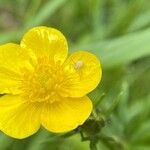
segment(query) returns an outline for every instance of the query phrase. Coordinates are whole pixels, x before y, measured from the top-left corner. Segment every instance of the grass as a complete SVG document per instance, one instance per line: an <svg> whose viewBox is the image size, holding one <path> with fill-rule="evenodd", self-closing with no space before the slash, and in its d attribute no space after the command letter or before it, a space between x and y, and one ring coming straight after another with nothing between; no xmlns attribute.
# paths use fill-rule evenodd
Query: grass
<svg viewBox="0 0 150 150"><path fill-rule="evenodd" d="M6 136L2 133L0 133L0 150L46 150L50 149L57 150L86 150L90 149L107 150L150 150L150 117L150 85L149 87L150 80L150 28L150 2L146 0L90 0L86 1L76 0L71 1L67 0L0 0L0 43L2 44L8 42L19 42L24 32L33 26L44 25L54 27L62 31L69 40L69 45L71 52L73 52L79 49L84 49L94 53L99 57L102 63L103 71L103 78L101 83L96 90L89 94L95 105L95 110L100 121L104 119L105 125L95 132L93 131L89 136L93 138L96 142L94 146L87 141L82 142L79 134L67 137L52 134L42 129L36 134L24 140L16 140ZM100 98L105 92L105 97L104 95L100 102Z"/></svg>

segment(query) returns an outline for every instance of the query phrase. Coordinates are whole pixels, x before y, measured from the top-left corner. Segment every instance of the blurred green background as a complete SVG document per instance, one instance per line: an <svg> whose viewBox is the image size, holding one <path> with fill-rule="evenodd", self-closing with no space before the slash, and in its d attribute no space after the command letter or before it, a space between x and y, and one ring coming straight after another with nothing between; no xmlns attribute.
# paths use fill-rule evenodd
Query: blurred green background
<svg viewBox="0 0 150 150"><path fill-rule="evenodd" d="M30 28L34 26L44 25L56 28L63 32L68 40L70 51L71 52L81 49L87 50L94 53L100 58L103 69L103 76L102 81L96 90L89 94L95 107L94 111L98 119L96 126L95 131L89 132L89 136L94 140L84 140L79 133L71 135L53 134L48 132L43 129L33 136L23 140L17 140L0 133L0 150L90 150L90 148L94 150L150 150L150 1L146 0L0 0L0 43L3 44L7 42L19 42L23 34ZM88 126L87 130L92 131L93 124Z"/></svg>

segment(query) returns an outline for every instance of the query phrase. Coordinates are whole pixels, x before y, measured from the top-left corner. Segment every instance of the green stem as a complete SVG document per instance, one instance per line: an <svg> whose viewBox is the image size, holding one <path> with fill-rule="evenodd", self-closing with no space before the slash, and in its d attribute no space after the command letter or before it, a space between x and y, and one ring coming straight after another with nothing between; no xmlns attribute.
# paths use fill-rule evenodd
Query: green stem
<svg viewBox="0 0 150 150"><path fill-rule="evenodd" d="M94 140L91 140L90 143L90 150L97 150L96 144L98 143Z"/></svg>

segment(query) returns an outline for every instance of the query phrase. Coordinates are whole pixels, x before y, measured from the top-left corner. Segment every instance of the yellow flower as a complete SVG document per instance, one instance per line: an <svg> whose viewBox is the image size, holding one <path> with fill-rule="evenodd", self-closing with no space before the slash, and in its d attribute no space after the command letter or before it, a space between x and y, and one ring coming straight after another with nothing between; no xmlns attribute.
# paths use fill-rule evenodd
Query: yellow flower
<svg viewBox="0 0 150 150"><path fill-rule="evenodd" d="M97 86L100 81L102 73L100 63L96 56L86 51L78 51L71 55L67 59L68 49L67 41L61 32L55 29L42 26L43 27L36 27L28 31L24 36L20 44L21 45L10 43L0 46L0 94L6 94L0 98L0 130L12 137L21 139L29 136L35 133L42 126L48 130L56 133L69 131L84 123L84 122L89 116L92 110L92 101L85 95L91 91Z"/></svg>

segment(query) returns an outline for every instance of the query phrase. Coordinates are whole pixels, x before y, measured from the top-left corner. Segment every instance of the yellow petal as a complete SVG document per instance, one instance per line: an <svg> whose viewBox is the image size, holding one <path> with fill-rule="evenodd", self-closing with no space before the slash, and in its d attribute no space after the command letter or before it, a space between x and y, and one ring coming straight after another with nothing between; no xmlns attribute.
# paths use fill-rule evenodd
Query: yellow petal
<svg viewBox="0 0 150 150"><path fill-rule="evenodd" d="M48 130L52 132L66 132L74 129L78 126L84 123L85 121L89 116L92 110L92 103L88 97L83 97L81 98L62 98L61 101L55 102L51 104L46 104L43 106L42 117L41 116L42 125Z"/></svg>
<svg viewBox="0 0 150 150"><path fill-rule="evenodd" d="M27 137L35 133L40 127L40 117L39 119L40 110L38 105L26 103L18 96L6 95L8 96L2 96L0 99L0 130L6 134L12 137L20 139Z"/></svg>
<svg viewBox="0 0 150 150"><path fill-rule="evenodd" d="M35 27L28 31L24 36L21 42L21 46L28 49L32 50L35 54L37 56L47 55L54 59L55 61L59 61L64 62L65 58L66 59L68 51L68 47L67 42L63 34L59 31L53 28L50 28L42 26L40 27Z"/></svg>
<svg viewBox="0 0 150 150"><path fill-rule="evenodd" d="M61 95L67 97L80 97L85 95L95 89L96 87L99 83L101 79L102 73L100 62L96 56L95 55L85 51L78 51L70 56L66 62L64 64L64 71L66 72L66 76L64 80L65 82L62 83L62 86L60 92Z"/></svg>
<svg viewBox="0 0 150 150"><path fill-rule="evenodd" d="M31 67L29 61L29 56L27 51L23 49L18 45L10 43L0 46L0 93L15 93L17 92L20 76L19 76L21 69L21 68L28 67L26 68Z"/></svg>

